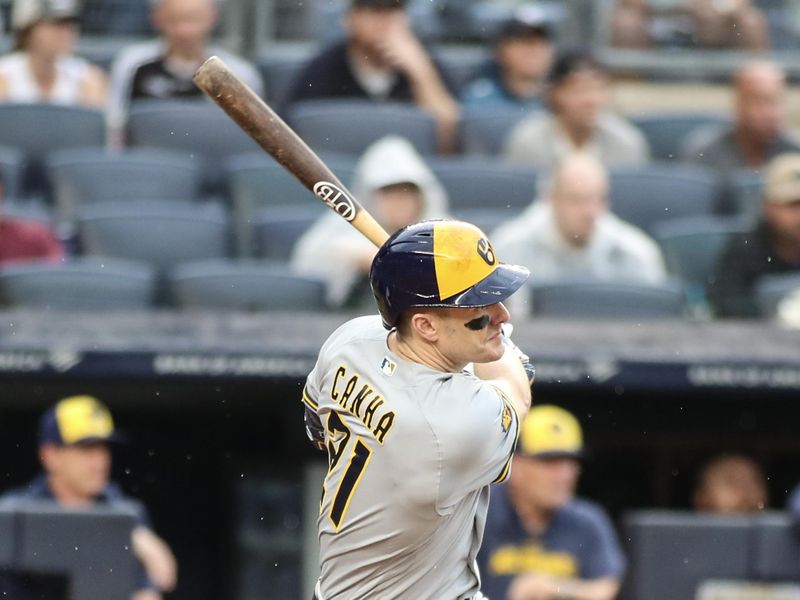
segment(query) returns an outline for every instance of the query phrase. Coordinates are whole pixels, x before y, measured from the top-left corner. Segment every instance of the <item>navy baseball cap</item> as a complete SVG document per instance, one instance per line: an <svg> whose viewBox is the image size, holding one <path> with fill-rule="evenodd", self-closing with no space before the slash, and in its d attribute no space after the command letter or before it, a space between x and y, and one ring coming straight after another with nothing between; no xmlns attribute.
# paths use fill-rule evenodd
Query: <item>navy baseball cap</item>
<svg viewBox="0 0 800 600"><path fill-rule="evenodd" d="M40 419L38 436L40 445L47 443L62 446L79 445L102 442L115 442L120 441L120 437L116 432L111 414L107 407L96 398L86 395L64 398L44 413Z"/></svg>

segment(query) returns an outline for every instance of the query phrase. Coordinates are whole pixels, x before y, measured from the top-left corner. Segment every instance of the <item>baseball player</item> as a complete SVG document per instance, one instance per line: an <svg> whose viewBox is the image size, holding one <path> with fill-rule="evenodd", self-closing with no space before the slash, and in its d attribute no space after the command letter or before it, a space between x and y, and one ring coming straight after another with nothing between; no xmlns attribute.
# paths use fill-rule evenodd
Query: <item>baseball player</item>
<svg viewBox="0 0 800 600"><path fill-rule="evenodd" d="M353 319L334 332L324 344L303 391L307 433L318 446L327 450L329 467L323 487L318 526L322 572L315 591L315 600L398 599L472 600L482 598L476 558L483 533L489 497L489 485L506 479L517 438L519 418L530 408L531 364L501 333L510 315L501 302L517 290L528 277L527 268L500 263L488 239L477 227L460 221L426 221L398 230L379 250L371 266L370 283L381 314ZM466 368L474 362L474 374Z"/></svg>

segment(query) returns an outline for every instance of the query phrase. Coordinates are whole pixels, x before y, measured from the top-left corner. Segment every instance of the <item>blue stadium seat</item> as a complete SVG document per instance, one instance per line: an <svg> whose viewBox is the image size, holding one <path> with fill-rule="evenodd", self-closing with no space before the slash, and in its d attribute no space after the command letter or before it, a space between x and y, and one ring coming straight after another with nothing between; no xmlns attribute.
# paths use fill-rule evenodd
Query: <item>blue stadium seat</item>
<svg viewBox="0 0 800 600"><path fill-rule="evenodd" d="M676 218L712 215L720 185L718 177L712 170L694 166L654 164L640 167L613 168L610 172L610 188L611 209L616 215L648 232L652 232L655 225L660 222Z"/></svg>
<svg viewBox="0 0 800 600"><path fill-rule="evenodd" d="M128 261L103 259L91 257L74 259L63 263L22 263L5 267L0 272L0 296L8 305L39 309L91 311L102 310L142 309L149 307L153 301L155 290L154 270L146 264Z"/></svg>
<svg viewBox="0 0 800 600"><path fill-rule="evenodd" d="M783 514L766 513L759 516L753 542L754 568L756 575L761 579L768 581L800 581L800 539L789 515Z"/></svg>
<svg viewBox="0 0 800 600"><path fill-rule="evenodd" d="M434 155L437 151L437 138L436 125L432 117L420 109L410 104L388 102L382 103L366 100L311 100L294 104L287 108L288 121L303 140L316 152L330 152L360 155L371 143L389 134L399 135L408 139L422 155Z"/></svg>
<svg viewBox="0 0 800 600"><path fill-rule="evenodd" d="M727 217L688 217L665 221L654 225L653 234L662 250L668 271L684 283L690 304L701 309L705 306L707 288L714 273L718 261L732 235L747 230L747 225L738 219Z"/></svg>
<svg viewBox="0 0 800 600"><path fill-rule="evenodd" d="M299 238L321 217L329 210L320 202L299 206L286 206L261 209L254 214L252 226L254 231L255 253L258 257L280 261L288 261L295 245Z"/></svg>
<svg viewBox="0 0 800 600"><path fill-rule="evenodd" d="M745 169L732 173L728 179L725 191L730 196L726 206L730 211L753 224L760 218L762 207L763 178L760 172Z"/></svg>
<svg viewBox="0 0 800 600"><path fill-rule="evenodd" d="M203 261L183 264L174 269L170 277L170 286L177 305L184 308L206 308L240 310L300 310L317 311L325 309L325 285L321 280L293 274L286 265L253 261Z"/></svg>
<svg viewBox="0 0 800 600"><path fill-rule="evenodd" d="M437 158L427 162L448 193L449 208L455 213L463 209L510 209L518 211L524 209L534 201L537 191L537 174L529 168L510 165L499 161L476 158L463 158L449 159Z"/></svg>
<svg viewBox="0 0 800 600"><path fill-rule="evenodd" d="M22 184L24 176L24 170L25 166L23 153L19 150L12 147L0 146L0 176L3 182L6 197L18 197L22 192Z"/></svg>
<svg viewBox="0 0 800 600"><path fill-rule="evenodd" d="M287 207L305 207L313 205L322 206L321 202L279 164L263 152L252 154L239 155L228 162L226 169L226 179L233 212L237 255L242 256L252 256L255 251L253 245L252 232L254 213L262 208ZM353 156L325 154L323 159L345 185L349 186L353 178L355 166L355 160Z"/></svg>
<svg viewBox="0 0 800 600"><path fill-rule="evenodd" d="M492 232L500 226L522 214L522 210L515 208L468 208L466 209L455 209L451 212L453 217L473 224L478 227L492 239Z"/></svg>
<svg viewBox="0 0 800 600"><path fill-rule="evenodd" d="M41 162L47 153L60 149L93 146L103 146L106 142L105 117L101 111L89 109L51 104L9 104L0 104L0 145L13 147L22 152L28 164L28 169L24 186L25 192L41 192L44 188L44 177Z"/></svg>
<svg viewBox="0 0 800 600"><path fill-rule="evenodd" d="M624 538L628 539L629 571L627 597L633 600L672 600L696 598L697 587L704 581L710 579L744 579L750 572L751 555L749 546L752 533L751 518L731 516L700 516L689 513L657 511L638 511L627 515L624 521Z"/></svg>
<svg viewBox="0 0 800 600"><path fill-rule="evenodd" d="M274 110L280 111L287 99L295 79L306 63L306 58L302 56L283 57L274 55L269 51L266 56L259 59L256 65L264 82L265 99Z"/></svg>
<svg viewBox="0 0 800 600"><path fill-rule="evenodd" d="M794 273L767 275L760 278L756 285L756 298L760 314L764 317L771 318L775 316L781 301L792 293L800 290L800 273L794 272Z"/></svg>
<svg viewBox="0 0 800 600"><path fill-rule="evenodd" d="M49 155L46 162L53 198L60 222L72 222L76 208L84 204L113 201L137 202L143 200L192 200L198 197L200 184L200 171L196 162L181 153L160 149L138 149L122 152L108 152L102 149L79 149L60 151Z"/></svg>
<svg viewBox="0 0 800 600"><path fill-rule="evenodd" d="M684 316L685 304L684 293L680 286L673 283L667 283L660 285L650 285L619 282L585 281L582 280L532 284L530 288L530 300L531 312L534 316L566 318L604 318L635 319L678 318Z"/></svg>
<svg viewBox="0 0 800 600"><path fill-rule="evenodd" d="M91 255L115 257L143 261L164 272L180 263L195 260L226 257L228 253L228 221L222 207L212 204L175 202L106 203L87 206L79 210L78 225L79 237L85 253Z"/></svg>
<svg viewBox="0 0 800 600"><path fill-rule="evenodd" d="M706 113L665 112L661 113L646 113L631 117L632 123L641 130L648 142L653 160L663 161L677 160L684 143L688 136L698 129L713 126L723 126L730 123L730 118L724 114Z"/></svg>
<svg viewBox="0 0 800 600"><path fill-rule="evenodd" d="M464 110L461 115L460 130L461 149L465 154L497 156L502 153L507 138L514 126L532 113L532 109L510 108Z"/></svg>
<svg viewBox="0 0 800 600"><path fill-rule="evenodd" d="M26 199L4 198L1 210L2 215L12 218L26 219L36 221L48 225L53 224L53 216L50 207L42 201L37 199Z"/></svg>
<svg viewBox="0 0 800 600"><path fill-rule="evenodd" d="M127 143L133 147L162 148L179 151L187 157L198 161L203 173L205 188L216 192L221 184L222 171L225 161L236 154L261 150L259 146L232 121L220 108L209 101L137 101L130 109L127 124Z"/></svg>

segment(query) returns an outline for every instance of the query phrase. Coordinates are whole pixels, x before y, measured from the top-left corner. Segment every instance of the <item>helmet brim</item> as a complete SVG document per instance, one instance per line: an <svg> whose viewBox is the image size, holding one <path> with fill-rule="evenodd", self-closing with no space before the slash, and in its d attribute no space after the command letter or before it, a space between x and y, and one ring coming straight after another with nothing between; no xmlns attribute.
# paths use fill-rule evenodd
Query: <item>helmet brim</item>
<svg viewBox="0 0 800 600"><path fill-rule="evenodd" d="M485 278L466 290L442 301L444 306L465 307L481 307L504 301L519 289L528 278L530 273L528 269L520 265L500 264Z"/></svg>

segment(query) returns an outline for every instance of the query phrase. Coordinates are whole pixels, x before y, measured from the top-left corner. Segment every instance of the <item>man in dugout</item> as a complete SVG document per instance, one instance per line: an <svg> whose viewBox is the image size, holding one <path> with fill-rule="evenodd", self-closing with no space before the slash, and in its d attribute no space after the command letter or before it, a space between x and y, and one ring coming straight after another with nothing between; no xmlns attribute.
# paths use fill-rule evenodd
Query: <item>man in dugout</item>
<svg viewBox="0 0 800 600"><path fill-rule="evenodd" d="M611 600L616 597L625 569L625 560L617 536L607 515L598 504L574 496L581 469L580 459L583 452L581 425L571 413L555 405L540 405L531 409L521 424L519 440L508 483L497 487L491 499L483 542L478 558L482 580L482 589L488 598L503 600Z"/></svg>

